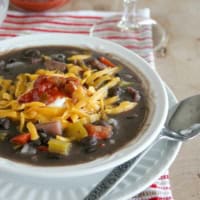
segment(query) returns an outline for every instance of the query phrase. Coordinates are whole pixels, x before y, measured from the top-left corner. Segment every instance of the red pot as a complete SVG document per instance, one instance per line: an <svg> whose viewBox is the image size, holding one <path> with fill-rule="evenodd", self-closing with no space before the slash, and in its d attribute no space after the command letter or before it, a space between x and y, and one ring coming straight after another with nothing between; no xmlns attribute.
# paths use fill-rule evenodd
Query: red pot
<svg viewBox="0 0 200 200"><path fill-rule="evenodd" d="M60 6L68 2L70 0L11 0L11 3L16 6L23 9L33 11L43 11Z"/></svg>

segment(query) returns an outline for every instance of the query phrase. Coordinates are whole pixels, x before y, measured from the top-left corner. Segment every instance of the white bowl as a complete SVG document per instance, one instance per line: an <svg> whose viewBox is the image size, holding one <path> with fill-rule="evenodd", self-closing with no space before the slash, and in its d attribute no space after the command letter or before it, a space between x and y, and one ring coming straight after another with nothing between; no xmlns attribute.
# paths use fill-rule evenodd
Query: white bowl
<svg viewBox="0 0 200 200"><path fill-rule="evenodd" d="M108 170L132 158L140 153L152 143L157 137L164 124L167 116L168 108L167 94L166 93L165 88L158 74L150 67L148 63L134 53L125 48L124 48L117 44L104 40L92 37L79 35L53 34L40 34L36 35L32 35L19 37L0 42L0 54L15 49L38 46L57 45L57 46L61 45L88 48L98 51L112 54L116 56L125 63L128 63L129 68L139 74L148 90L150 100L152 104L150 108L150 114L144 127L138 137L129 142L129 143L112 155L108 155L87 163L79 164L70 166L46 167L36 166L15 162L4 158L0 158L1 168L2 170L6 170L13 173L29 176L49 178L57 178L78 176L82 176L100 172L104 170Z"/></svg>
<svg viewBox="0 0 200 200"><path fill-rule="evenodd" d="M9 2L9 0L1 0L0 3L0 26L1 24L5 18L7 13Z"/></svg>

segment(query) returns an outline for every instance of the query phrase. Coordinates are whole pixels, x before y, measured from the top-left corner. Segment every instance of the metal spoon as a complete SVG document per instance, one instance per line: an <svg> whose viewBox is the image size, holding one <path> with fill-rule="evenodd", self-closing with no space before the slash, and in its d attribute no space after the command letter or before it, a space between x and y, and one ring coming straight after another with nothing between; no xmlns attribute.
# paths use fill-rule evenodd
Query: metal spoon
<svg viewBox="0 0 200 200"><path fill-rule="evenodd" d="M195 95L197 96L190 97L180 102L176 105L170 109L170 113L169 120L161 132L159 136L146 150L136 157L128 161L123 164L116 167L98 184L95 187L83 200L101 200L109 194L128 174L132 171L139 161L143 159L143 158L149 151L152 147L162 139L177 141L181 141L182 142L193 138L200 135L200 95Z"/></svg>

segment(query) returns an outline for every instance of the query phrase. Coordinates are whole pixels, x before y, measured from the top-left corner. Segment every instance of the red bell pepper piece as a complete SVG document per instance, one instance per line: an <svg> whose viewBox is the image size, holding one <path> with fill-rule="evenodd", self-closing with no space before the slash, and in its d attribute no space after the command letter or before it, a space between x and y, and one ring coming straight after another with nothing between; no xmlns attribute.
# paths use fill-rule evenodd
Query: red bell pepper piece
<svg viewBox="0 0 200 200"><path fill-rule="evenodd" d="M38 146L37 149L38 150L44 152L48 152L48 147L46 146L40 145L42 146Z"/></svg>
<svg viewBox="0 0 200 200"><path fill-rule="evenodd" d="M23 145L29 142L31 138L31 137L30 133L23 133L25 134L21 134L14 137L10 140L11 142L16 144Z"/></svg>
<svg viewBox="0 0 200 200"><path fill-rule="evenodd" d="M107 139L111 137L112 133L112 126L108 126L110 125L106 126L96 125L90 124L86 124L85 127L87 131L89 136L94 136L98 139Z"/></svg>
<svg viewBox="0 0 200 200"><path fill-rule="evenodd" d="M102 63L109 67L114 67L115 66L111 61L106 58L102 56L99 58L99 59L101 63Z"/></svg>

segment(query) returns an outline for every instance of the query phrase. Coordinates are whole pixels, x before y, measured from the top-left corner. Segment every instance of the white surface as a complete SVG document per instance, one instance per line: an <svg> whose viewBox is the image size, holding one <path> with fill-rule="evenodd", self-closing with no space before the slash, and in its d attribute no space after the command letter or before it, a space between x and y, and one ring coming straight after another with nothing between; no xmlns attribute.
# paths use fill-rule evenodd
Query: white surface
<svg viewBox="0 0 200 200"><path fill-rule="evenodd" d="M36 178L24 177L16 175L11 174L6 172L1 169L0 172L0 199L13 200L57 200L81 200L108 172L106 172L95 174L89 176L85 176L73 178L60 179ZM165 140L161 140L158 144L154 146L146 156L139 162L131 173L115 188L114 192L107 196L105 200L112 200L110 199L118 200L122 200L127 199L137 194L142 191L155 181L159 177L166 171L174 160L180 148L181 143L172 141ZM170 106L174 105L176 101L175 97L169 91L169 96Z"/></svg>
<svg viewBox="0 0 200 200"><path fill-rule="evenodd" d="M9 0L0 0L0 26L2 22L5 18L8 8Z"/></svg>
<svg viewBox="0 0 200 200"><path fill-rule="evenodd" d="M140 57L125 48L111 42L100 39L87 36L64 34L40 34L36 35L29 35L2 41L0 43L0 53L3 52L12 50L12 49L43 45L64 45L90 48L98 51L102 51L108 53L112 52L112 54L123 60L124 63L128 63L128 67L137 73L140 73L140 77L145 77L145 82L150 94L155 106L153 113L147 120L148 125L143 132L135 139L129 143L122 149L114 154L97 159L94 161L73 166L55 167L37 167L14 162L1 158L0 160L1 168L14 173L17 175L21 174L21 175L53 178L60 178L73 176L77 176L95 173L110 169L132 158L141 152L156 139L167 117L168 105L166 90L158 74ZM153 106L149 108L151 110Z"/></svg>

